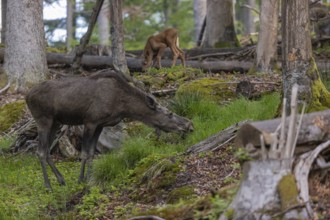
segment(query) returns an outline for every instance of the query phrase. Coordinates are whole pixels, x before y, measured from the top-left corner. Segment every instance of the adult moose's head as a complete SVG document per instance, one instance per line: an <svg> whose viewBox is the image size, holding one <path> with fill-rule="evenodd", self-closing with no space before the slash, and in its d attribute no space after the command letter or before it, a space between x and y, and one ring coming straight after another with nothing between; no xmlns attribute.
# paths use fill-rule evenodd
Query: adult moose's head
<svg viewBox="0 0 330 220"><path fill-rule="evenodd" d="M81 168L79 178L79 182L84 181L86 177L85 172L85 163L90 164L94 155L96 144L103 127L117 125L123 118L129 118L140 121L148 125L167 132L175 132L183 134L193 130L193 126L191 121L183 117L176 115L157 103L153 97L130 85L122 75L113 71L105 70L88 77L71 77L58 80L54 80L46 81L36 86L30 90L26 97L26 101L32 115L36 122L38 130L39 144L37 151L41 164L46 188L51 188L51 186L46 169L47 162L51 168L60 184L65 184L64 178L55 166L49 155L49 149L60 124L75 125L84 125L83 139L81 157Z"/></svg>

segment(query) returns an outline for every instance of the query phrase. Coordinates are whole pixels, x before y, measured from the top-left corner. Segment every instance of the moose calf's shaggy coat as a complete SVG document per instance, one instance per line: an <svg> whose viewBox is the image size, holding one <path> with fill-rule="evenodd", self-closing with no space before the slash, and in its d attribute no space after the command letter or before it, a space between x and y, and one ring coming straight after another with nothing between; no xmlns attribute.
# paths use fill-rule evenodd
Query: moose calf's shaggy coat
<svg viewBox="0 0 330 220"><path fill-rule="evenodd" d="M164 53L165 49L168 47L170 48L173 54L172 66L174 66L178 57L180 58L183 65L184 67L185 65L185 60L183 51L178 47L179 39L177 30L173 28L169 28L160 33L156 35L152 36L149 37L145 46L143 54L144 56L144 60L142 64L142 68L144 71L149 67L152 65L152 61L156 58L157 62L159 68L161 68L161 58Z"/></svg>
<svg viewBox="0 0 330 220"><path fill-rule="evenodd" d="M172 132L185 133L193 130L192 122L171 112L167 109L159 105L153 97L130 85L127 82L120 74L113 71L106 70L88 77L73 77L56 80L46 81L32 88L25 98L32 115L36 122L38 130L39 144L37 153L41 163L45 186L50 189L51 186L46 169L47 163L51 168L60 184L65 185L64 178L55 166L50 157L50 146L53 141L60 124L75 125L84 125L83 139L81 157L81 169L79 179L80 182L85 180L85 164L90 165L100 133L105 126L113 126L120 122L123 118L129 118L143 122L148 125L167 132Z"/></svg>

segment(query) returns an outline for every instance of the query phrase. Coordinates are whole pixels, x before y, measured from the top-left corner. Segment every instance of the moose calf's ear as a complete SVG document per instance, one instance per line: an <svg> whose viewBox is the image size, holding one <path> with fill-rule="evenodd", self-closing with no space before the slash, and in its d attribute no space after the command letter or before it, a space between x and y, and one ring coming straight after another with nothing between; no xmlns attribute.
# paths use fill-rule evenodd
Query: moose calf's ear
<svg viewBox="0 0 330 220"><path fill-rule="evenodd" d="M156 109L156 102L154 98L148 95L146 97L146 102L148 107L152 109Z"/></svg>

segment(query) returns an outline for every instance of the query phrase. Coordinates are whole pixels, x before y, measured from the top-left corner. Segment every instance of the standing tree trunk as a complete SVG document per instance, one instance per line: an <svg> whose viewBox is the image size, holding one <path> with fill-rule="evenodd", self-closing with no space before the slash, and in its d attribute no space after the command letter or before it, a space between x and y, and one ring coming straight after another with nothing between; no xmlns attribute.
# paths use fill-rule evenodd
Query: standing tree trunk
<svg viewBox="0 0 330 220"><path fill-rule="evenodd" d="M256 63L256 68L258 72L272 72L272 66L277 56L277 44L278 24L279 0L269 0L267 1L262 1L261 4L260 27L259 37L256 52L257 56Z"/></svg>
<svg viewBox="0 0 330 220"><path fill-rule="evenodd" d="M206 5L206 0L194 0L194 19L195 27L194 25L195 33L195 42L197 42L199 38L199 37L202 27L206 14L206 9L207 9Z"/></svg>
<svg viewBox="0 0 330 220"><path fill-rule="evenodd" d="M1 0L1 43L4 44L5 42L5 37L6 17L7 1L8 0Z"/></svg>
<svg viewBox="0 0 330 220"><path fill-rule="evenodd" d="M251 34L251 33L255 32L255 25L254 21L253 12L252 8L255 8L255 0L246 0L246 5L249 7L244 7L242 10L242 18L244 29L244 34L247 35Z"/></svg>
<svg viewBox="0 0 330 220"><path fill-rule="evenodd" d="M297 83L299 87L299 91L298 102L307 102L307 111L311 112L312 111L323 110L330 107L330 95L328 91L325 87L320 78L319 73L312 55L312 52L309 23L309 13L308 0L283 0L282 5L282 58L283 84L284 97L287 99L287 103L290 103L290 99L291 89L294 84ZM286 108L287 113L291 110Z"/></svg>
<svg viewBox="0 0 330 220"><path fill-rule="evenodd" d="M111 0L105 0L102 6L100 13L98 17L98 24L99 40L101 45L107 45L109 44L110 32L110 25L109 21L110 17L109 12L109 1Z"/></svg>
<svg viewBox="0 0 330 220"><path fill-rule="evenodd" d="M67 32L66 43L67 51L69 51L72 45L73 35L73 16L74 12L75 0L67 0L67 10L66 27Z"/></svg>
<svg viewBox="0 0 330 220"><path fill-rule="evenodd" d="M238 46L238 41L236 35L234 26L233 13L233 4L232 0L223 0L221 1L207 0L207 5L206 28L206 34L204 42L202 45L204 47L234 47Z"/></svg>
<svg viewBox="0 0 330 220"><path fill-rule="evenodd" d="M16 85L15 91L25 91L30 85L44 80L48 70L46 61L45 38L43 20L43 15L42 11L43 7L43 0L11 0L7 2L6 28L5 37L4 69L11 83Z"/></svg>
<svg viewBox="0 0 330 220"><path fill-rule="evenodd" d="M125 56L124 42L123 35L124 35L123 30L122 6L122 1L120 0L111 0L110 3L110 15L111 27L110 31L111 39L111 47L113 59L113 65L115 69L115 70L120 72L124 75L127 80L132 81L129 70L127 66L127 62Z"/></svg>

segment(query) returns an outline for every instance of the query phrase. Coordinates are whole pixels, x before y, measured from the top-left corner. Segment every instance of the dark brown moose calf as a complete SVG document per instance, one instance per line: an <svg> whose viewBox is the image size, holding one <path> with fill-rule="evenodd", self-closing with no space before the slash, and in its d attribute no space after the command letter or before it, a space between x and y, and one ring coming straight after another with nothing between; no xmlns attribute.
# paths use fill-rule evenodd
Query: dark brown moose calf
<svg viewBox="0 0 330 220"><path fill-rule="evenodd" d="M50 145L60 124L77 125L84 124L83 142L81 156L81 169L79 177L79 182L85 181L85 164L88 163L88 171L90 166L98 139L103 127L108 126L113 126L120 122L123 118L129 118L140 121L148 125L167 132L175 132L183 134L193 130L192 122L171 112L167 109L159 105L153 97L130 85L127 82L121 75L113 71L106 70L88 77L73 77L57 80L46 81L32 88L26 97L27 104L37 124L39 140L39 146L37 150L37 154L40 160L46 188L51 188L51 186L46 169L46 162L50 166L60 184L65 185L64 178L55 166L50 157Z"/></svg>

